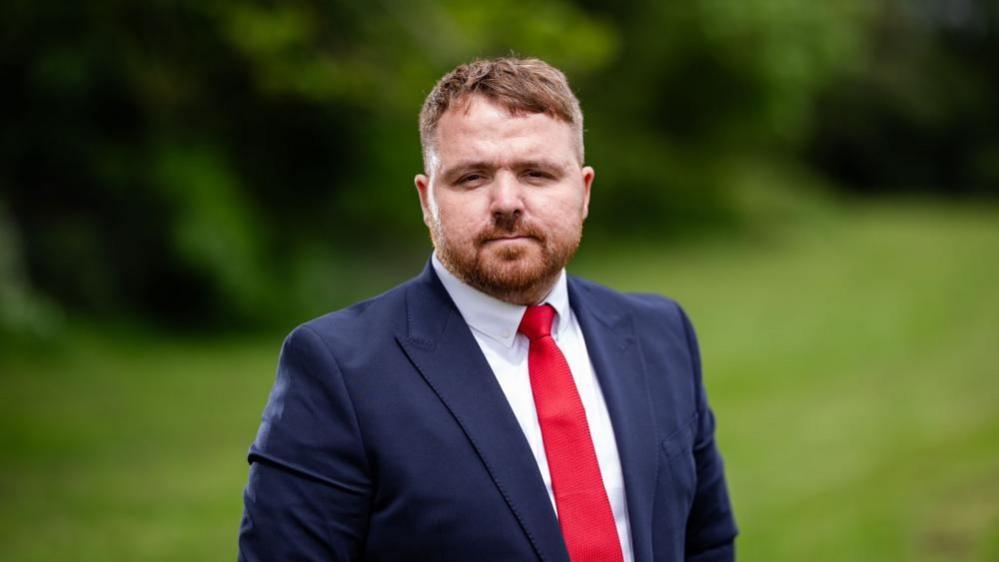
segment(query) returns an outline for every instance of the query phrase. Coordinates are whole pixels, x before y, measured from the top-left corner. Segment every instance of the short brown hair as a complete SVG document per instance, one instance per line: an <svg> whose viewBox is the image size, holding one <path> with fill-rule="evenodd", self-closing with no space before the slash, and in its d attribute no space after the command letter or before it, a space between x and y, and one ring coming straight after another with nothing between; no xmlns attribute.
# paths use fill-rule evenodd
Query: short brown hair
<svg viewBox="0 0 999 562"><path fill-rule="evenodd" d="M428 166L428 156L434 142L434 137L440 119L449 108L467 102L469 96L475 94L481 95L504 107L512 113L543 113L569 124L575 130L578 158L583 161L583 117L578 100L570 88L566 77L560 70L537 58L502 57L493 59L477 60L457 67L441 78L427 97L420 112L420 134L425 167Z"/></svg>

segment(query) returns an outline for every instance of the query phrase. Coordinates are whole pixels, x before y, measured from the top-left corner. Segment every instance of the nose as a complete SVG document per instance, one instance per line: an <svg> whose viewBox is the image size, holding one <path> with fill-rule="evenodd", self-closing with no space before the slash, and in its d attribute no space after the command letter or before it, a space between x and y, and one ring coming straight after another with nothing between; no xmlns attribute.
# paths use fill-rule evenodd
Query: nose
<svg viewBox="0 0 999 562"><path fill-rule="evenodd" d="M523 188L515 174L505 171L500 171L492 185L491 193L490 210L494 216L520 216L524 211Z"/></svg>

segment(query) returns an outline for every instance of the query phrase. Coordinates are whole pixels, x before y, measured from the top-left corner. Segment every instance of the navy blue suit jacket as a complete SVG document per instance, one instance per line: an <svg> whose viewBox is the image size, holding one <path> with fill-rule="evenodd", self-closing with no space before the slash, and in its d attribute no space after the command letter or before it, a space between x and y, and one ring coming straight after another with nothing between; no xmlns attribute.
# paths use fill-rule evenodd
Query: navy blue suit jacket
<svg viewBox="0 0 999 562"><path fill-rule="evenodd" d="M239 560L277 562L347 560L388 561L569 561L553 508L528 444L507 401L475 339L429 264L420 276L376 298L308 322L294 330L284 342L274 386L248 459L251 464L239 541ZM624 295L571 276L568 282L570 303L578 319L611 416L622 465L636 562L733 560L735 530L720 456L714 444L714 419L705 398L695 335L684 313L673 301L655 296Z"/></svg>

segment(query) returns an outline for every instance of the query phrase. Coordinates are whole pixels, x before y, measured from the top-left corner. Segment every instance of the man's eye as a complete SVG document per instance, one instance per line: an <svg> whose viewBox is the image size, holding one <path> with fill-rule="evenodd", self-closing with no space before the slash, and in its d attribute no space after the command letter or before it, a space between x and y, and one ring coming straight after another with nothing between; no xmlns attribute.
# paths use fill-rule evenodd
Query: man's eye
<svg viewBox="0 0 999 562"><path fill-rule="evenodd" d="M530 178L535 179L548 179L552 178L552 175L546 172L539 170L528 170L525 175Z"/></svg>
<svg viewBox="0 0 999 562"><path fill-rule="evenodd" d="M479 182L485 178L480 174L469 174L461 177L458 181L459 184L469 184Z"/></svg>

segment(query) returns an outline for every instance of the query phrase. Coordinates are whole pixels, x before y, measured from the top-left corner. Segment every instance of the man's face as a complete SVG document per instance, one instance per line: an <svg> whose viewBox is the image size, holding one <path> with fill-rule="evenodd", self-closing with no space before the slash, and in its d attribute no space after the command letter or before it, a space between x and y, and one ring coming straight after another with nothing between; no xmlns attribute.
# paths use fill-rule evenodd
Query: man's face
<svg viewBox="0 0 999 562"><path fill-rule="evenodd" d="M465 102L449 109L439 121L436 141L427 163L429 176L417 175L416 182L424 217L440 260L448 269L465 282L497 298L519 304L533 304L543 298L579 245L594 173L590 167L581 167L571 126L544 114L515 114L481 96L473 96Z"/></svg>

